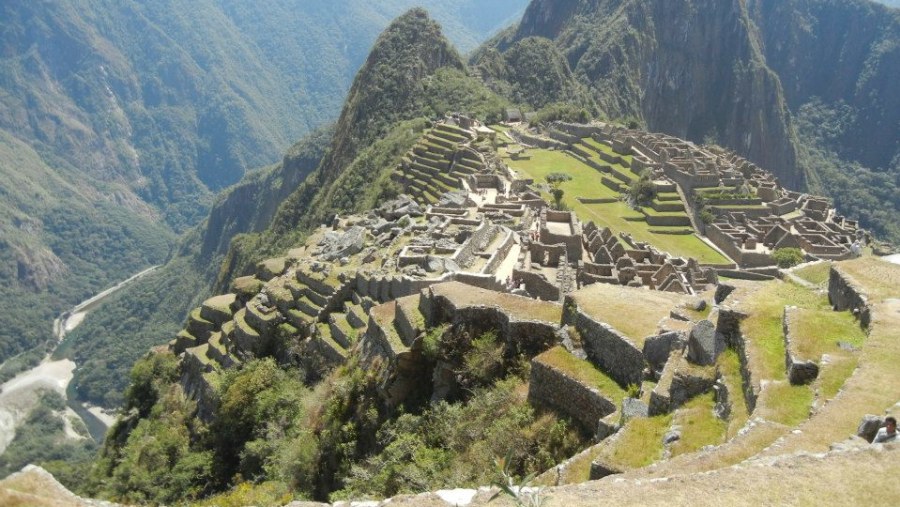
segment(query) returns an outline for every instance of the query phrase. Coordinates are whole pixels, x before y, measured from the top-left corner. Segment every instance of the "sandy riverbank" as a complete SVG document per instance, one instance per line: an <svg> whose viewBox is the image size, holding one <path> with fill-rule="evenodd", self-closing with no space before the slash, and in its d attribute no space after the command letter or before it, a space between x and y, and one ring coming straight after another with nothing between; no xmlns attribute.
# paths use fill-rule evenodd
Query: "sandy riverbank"
<svg viewBox="0 0 900 507"><path fill-rule="evenodd" d="M65 359L58 361L48 361L17 376L0 386L0 453L4 452L6 448L14 438L16 429L36 405L38 401L38 390L53 390L64 396L67 386L73 377L73 373L76 365L73 361Z"/></svg>

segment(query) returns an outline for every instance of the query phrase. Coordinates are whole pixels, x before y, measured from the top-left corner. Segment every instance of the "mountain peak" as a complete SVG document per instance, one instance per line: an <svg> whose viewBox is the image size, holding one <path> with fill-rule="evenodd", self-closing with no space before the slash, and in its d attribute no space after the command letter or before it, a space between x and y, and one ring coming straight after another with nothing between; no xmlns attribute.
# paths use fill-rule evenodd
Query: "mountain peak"
<svg viewBox="0 0 900 507"><path fill-rule="evenodd" d="M440 25L432 19L423 8L413 8L394 20L376 41L364 65L357 74L338 122L331 160L345 160L344 155L351 155L370 140L383 134L387 125L416 111L419 105L417 98L422 90L422 80L442 67L465 68L461 57L444 36ZM325 165L326 172L330 169Z"/></svg>

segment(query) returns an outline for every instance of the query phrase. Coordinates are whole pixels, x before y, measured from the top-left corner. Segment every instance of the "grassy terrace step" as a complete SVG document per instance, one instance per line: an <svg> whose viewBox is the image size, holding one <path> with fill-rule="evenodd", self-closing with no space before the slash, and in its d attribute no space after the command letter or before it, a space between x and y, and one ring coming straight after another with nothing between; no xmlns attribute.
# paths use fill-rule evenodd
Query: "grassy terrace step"
<svg viewBox="0 0 900 507"><path fill-rule="evenodd" d="M268 289L268 293L272 301L281 313L285 313L295 308L294 300L295 301L294 291L290 287L285 284L277 285L271 284Z"/></svg>
<svg viewBox="0 0 900 507"><path fill-rule="evenodd" d="M900 281L900 267L871 257L864 257L859 259L835 263L835 270L851 277L864 291L872 308L872 320L869 327L869 333L862 343L861 352L857 353L858 368L854 369L852 363L844 370L850 376L845 382L840 382L841 390L839 394L832 388L820 387L823 396L831 395L831 399L808 420L799 426L800 433L788 435L768 452L763 454L787 453L796 451L821 452L828 449L832 443L842 441L854 433L863 414L882 414L897 403L897 388L887 389L883 387L900 385L900 370L897 366L900 354L900 292L897 288ZM822 330L828 333L838 331L845 323L823 323ZM895 407L892 412L896 416L900 415ZM822 370L820 378L827 374ZM838 314L849 315L847 311Z"/></svg>
<svg viewBox="0 0 900 507"><path fill-rule="evenodd" d="M509 317L514 320L547 322L557 324L561 322L562 312L562 307L558 304L486 290L455 282L450 282L432 286L431 290L434 297L444 297L451 301L457 308L476 306L484 306L500 308Z"/></svg>
<svg viewBox="0 0 900 507"><path fill-rule="evenodd" d="M445 160L436 160L432 158L424 157L416 157L413 163L421 165L427 167L432 171L439 173L446 172L449 167L449 161Z"/></svg>
<svg viewBox="0 0 900 507"><path fill-rule="evenodd" d="M672 309L690 300L690 297L680 294L604 284L594 284L572 293L571 297L579 308L586 314L598 321L607 323L630 339L641 350L647 337L658 334L658 323L669 314Z"/></svg>
<svg viewBox="0 0 900 507"><path fill-rule="evenodd" d="M426 135L427 143L430 145L436 145L441 147L449 151L454 151L458 144L432 134Z"/></svg>
<svg viewBox="0 0 900 507"><path fill-rule="evenodd" d="M433 177L441 172L439 170L421 163L416 158L407 168L407 170L413 170L418 172L429 177Z"/></svg>
<svg viewBox="0 0 900 507"><path fill-rule="evenodd" d="M684 204L679 201L664 201L654 200L651 204L652 209L658 212L676 212L684 214L685 210Z"/></svg>
<svg viewBox="0 0 900 507"><path fill-rule="evenodd" d="M252 302L246 306L245 320L248 324L261 333L266 333L272 330L273 327L279 316L278 312L274 311L274 309L269 309L267 314L254 303Z"/></svg>
<svg viewBox="0 0 900 507"><path fill-rule="evenodd" d="M347 315L343 313L336 312L329 314L329 325L331 334L335 341L345 348L350 348L355 341L356 332L347 320Z"/></svg>
<svg viewBox="0 0 900 507"><path fill-rule="evenodd" d="M303 328L314 322L315 322L315 317L307 314L303 312L298 309L291 309L286 312L285 316L288 322L295 327L299 328Z"/></svg>
<svg viewBox="0 0 900 507"><path fill-rule="evenodd" d="M240 347L247 347L259 341L260 337L260 333L247 322L245 317L246 313L246 309L240 309L235 315L233 322L235 323L234 336L237 343Z"/></svg>
<svg viewBox="0 0 900 507"><path fill-rule="evenodd" d="M185 328L201 342L205 342L208 338L210 334L218 328L217 325L201 317L201 308L195 308L189 315Z"/></svg>
<svg viewBox="0 0 900 507"><path fill-rule="evenodd" d="M232 318L233 314L231 307L235 303L236 295L232 293L216 296L208 299L202 303L201 307L200 316L208 321L215 323L219 325Z"/></svg>
<svg viewBox="0 0 900 507"><path fill-rule="evenodd" d="M424 315L420 312L419 307L420 298L418 294L401 298L396 300L394 325L401 339L406 346L410 347L419 333L425 330L426 327Z"/></svg>
<svg viewBox="0 0 900 507"><path fill-rule="evenodd" d="M471 161L460 159L453 165L454 170L465 171L469 174L477 172L485 166Z"/></svg>
<svg viewBox="0 0 900 507"><path fill-rule="evenodd" d="M432 142L429 137L424 140L420 143L430 152L434 154L445 158L449 158L454 153L455 149L436 143Z"/></svg>
<svg viewBox="0 0 900 507"><path fill-rule="evenodd" d="M445 123L441 123L435 126L435 130L439 130L454 133L467 139L471 139L472 136L470 132L456 125Z"/></svg>
<svg viewBox="0 0 900 507"><path fill-rule="evenodd" d="M221 333L215 333L210 339L207 351L207 356L214 361L225 367L229 366L231 362L229 359L229 355L226 347L222 342L222 337Z"/></svg>
<svg viewBox="0 0 900 507"><path fill-rule="evenodd" d="M458 133L450 131L438 129L431 130L432 135L456 144L460 144L470 140L469 138Z"/></svg>
<svg viewBox="0 0 900 507"><path fill-rule="evenodd" d="M376 306L371 309L370 314L371 320L380 330L385 336L388 345L391 347L394 356L409 350L408 346L403 342L394 324L394 319L396 311L396 301L392 301L387 303Z"/></svg>
<svg viewBox="0 0 900 507"><path fill-rule="evenodd" d="M331 330L329 324L319 323L317 326L317 335L316 339L325 349L325 353L329 356L331 360L336 361L346 360L349 354L345 348L332 337Z"/></svg>
<svg viewBox="0 0 900 507"><path fill-rule="evenodd" d="M661 202L681 201L680 195L676 192L660 192L656 194L655 199Z"/></svg>
<svg viewBox="0 0 900 507"><path fill-rule="evenodd" d="M303 294L311 303L320 308L326 305L328 301L327 295L323 295L323 294L317 291L312 287L307 287L303 292Z"/></svg>
<svg viewBox="0 0 900 507"><path fill-rule="evenodd" d="M345 306L348 323L356 329L360 329L366 327L367 314L360 304L347 304Z"/></svg>
<svg viewBox="0 0 900 507"><path fill-rule="evenodd" d="M298 309L299 310L310 318L316 320L321 312L322 308L311 301L307 298L297 299L295 303Z"/></svg>
<svg viewBox="0 0 900 507"><path fill-rule="evenodd" d="M541 361L567 374L585 385L596 387L599 392L611 401L618 407L622 407L622 402L626 395L625 391L612 379L588 361L576 357L563 347L557 346L540 355Z"/></svg>

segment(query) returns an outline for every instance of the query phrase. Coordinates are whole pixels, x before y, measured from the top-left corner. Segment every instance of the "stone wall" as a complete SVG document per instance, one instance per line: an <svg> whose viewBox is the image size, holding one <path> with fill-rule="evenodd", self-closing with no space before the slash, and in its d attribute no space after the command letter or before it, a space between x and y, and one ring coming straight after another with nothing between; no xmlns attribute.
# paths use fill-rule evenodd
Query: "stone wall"
<svg viewBox="0 0 900 507"><path fill-rule="evenodd" d="M532 297L546 301L551 301L556 302L560 300L560 289L554 284L548 281L540 274L528 271L514 269L513 278L517 283L525 286L525 289Z"/></svg>
<svg viewBox="0 0 900 507"><path fill-rule="evenodd" d="M464 267L471 265L475 255L481 245L490 239L495 232L495 226L487 222L483 222L479 226L452 258L459 266Z"/></svg>
<svg viewBox="0 0 900 507"><path fill-rule="evenodd" d="M623 387L633 384L640 384L643 379L643 372L646 365L642 352L629 339L607 324L596 321L579 308L571 297L566 297L565 308L575 307L574 311L567 311L564 315L564 324L575 326L583 340L585 351L589 359Z"/></svg>
<svg viewBox="0 0 900 507"><path fill-rule="evenodd" d="M655 226L691 226L690 218L686 215L665 215L661 216L657 215L651 215L647 214L645 218L648 225Z"/></svg>
<svg viewBox="0 0 900 507"><path fill-rule="evenodd" d="M541 355L531 360L531 369L528 396L529 402L542 406L550 408L570 417L580 424L584 430L592 434L597 431L599 421L606 416L615 412L616 408L612 401L605 397L593 386L586 385L575 378L547 363L541 361Z"/></svg>
<svg viewBox="0 0 900 507"><path fill-rule="evenodd" d="M510 130L509 133L512 137L521 143L543 149L552 149L563 150L567 149L567 145L558 141L537 136L524 132L514 130Z"/></svg>
<svg viewBox="0 0 900 507"><path fill-rule="evenodd" d="M750 414L755 410L756 403L761 390L759 379L755 378L749 368L749 356L744 337L741 331L741 321L747 316L743 312L725 306L721 306L717 323L716 331L724 336L726 344L737 352L740 360L740 367L744 399Z"/></svg>
<svg viewBox="0 0 900 507"><path fill-rule="evenodd" d="M553 128L549 128L547 134L550 138L565 144L568 145L572 145L576 144L580 142L580 138L576 136L569 134Z"/></svg>
<svg viewBox="0 0 900 507"><path fill-rule="evenodd" d="M483 269L481 273L488 274L494 274L507 257L512 249L516 242L515 236L512 232L507 230L505 239L497 250L493 253Z"/></svg>
<svg viewBox="0 0 900 507"><path fill-rule="evenodd" d="M819 367L817 363L807 358L802 358L799 353L796 341L792 331L792 326L795 325L798 319L802 318L802 311L796 307L786 306L784 310L782 325L785 345L785 362L788 379L792 385L803 385L811 383L817 378L819 371Z"/></svg>
<svg viewBox="0 0 900 507"><path fill-rule="evenodd" d="M848 310L858 317L862 326L868 328L871 318L871 310L866 296L858 284L849 276L839 271L836 266L832 265L829 276L828 292L829 302L836 311L843 311Z"/></svg>
<svg viewBox="0 0 900 507"><path fill-rule="evenodd" d="M484 304L468 304L458 307L455 302L445 296L426 291L423 295L419 308L431 327L446 322L458 328L467 330L472 338L490 331L496 332L499 339L507 343L511 351L531 357L545 351L558 341L559 323L534 320L524 320L513 317L499 305L491 305L489 301Z"/></svg>
<svg viewBox="0 0 900 507"><path fill-rule="evenodd" d="M578 138L585 138L593 136L593 135L602 133L602 127L598 125L582 124L562 122L553 122L551 125L560 130Z"/></svg>

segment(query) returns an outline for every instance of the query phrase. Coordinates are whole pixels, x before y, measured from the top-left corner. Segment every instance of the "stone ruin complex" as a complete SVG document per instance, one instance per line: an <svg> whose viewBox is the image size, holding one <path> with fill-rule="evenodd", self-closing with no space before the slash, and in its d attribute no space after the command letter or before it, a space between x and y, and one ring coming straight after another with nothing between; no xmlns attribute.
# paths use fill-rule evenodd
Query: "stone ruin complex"
<svg viewBox="0 0 900 507"><path fill-rule="evenodd" d="M802 249L810 259L844 260L859 254L854 251L854 242L864 239L865 235L856 222L838 214L826 198L790 191L779 186L775 176L730 151L716 147L699 147L692 143L669 136L629 130L609 125L590 127L576 125L556 124L559 130L596 140L611 145L616 153L632 155L631 170L637 174L652 170L654 181L664 180L676 184L684 195L692 197L685 203L697 218L703 205L715 216L712 223L703 227L706 237L742 268L757 268L774 265L771 254L775 249L789 247ZM603 183L617 185L607 179Z"/></svg>
<svg viewBox="0 0 900 507"><path fill-rule="evenodd" d="M674 257L628 236L578 220L574 213L552 210L540 197L533 181L522 179L479 143L490 134L475 122L459 116L435 125L403 160L392 176L408 193L365 214L334 218L285 257L260 262L254 274L234 280L231 293L209 299L190 314L185 328L170 344L171 351L182 355L182 387L196 401L201 419L211 416L215 401L213 386L220 371L256 357L273 356L282 364L298 365L312 380L357 354L363 366L380 368L380 392L386 405L396 406L424 385L430 385L432 400L446 399L458 388L452 371L436 366L430 379L423 379L422 336L442 324L474 336L493 329L509 350L532 359L529 400L569 416L599 441L616 432L625 419L671 412L695 396L715 390L719 417L727 417L732 398L755 393L729 393L714 363L727 343L740 350L741 335L733 330L738 313L722 313L706 301L724 302L730 291L718 284L717 267ZM858 230L854 223L836 215L824 200L785 191L771 177L748 162L726 152L702 149L679 139L611 127L556 124L544 140L562 145L568 136L590 136L613 145L616 153L631 153L633 172L652 171L653 181L667 190L676 185L687 195L697 195L698 189L747 186L754 197L737 200L706 200L720 215L707 229L711 239L740 264L759 265L743 252L765 256L773 248L798 245L810 254L843 258ZM787 357L792 382L803 383L816 374L806 360ZM614 310L622 300L642 307L636 320ZM593 479L617 471L608 464L594 463ZM752 213L731 210L732 202L754 207ZM610 380L607 392L597 388L598 376ZM634 398L624 394L631 385L638 389ZM602 184L617 185L615 175ZM795 313L786 310L785 323Z"/></svg>

